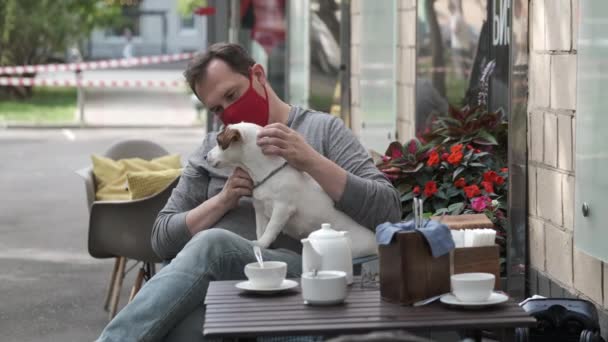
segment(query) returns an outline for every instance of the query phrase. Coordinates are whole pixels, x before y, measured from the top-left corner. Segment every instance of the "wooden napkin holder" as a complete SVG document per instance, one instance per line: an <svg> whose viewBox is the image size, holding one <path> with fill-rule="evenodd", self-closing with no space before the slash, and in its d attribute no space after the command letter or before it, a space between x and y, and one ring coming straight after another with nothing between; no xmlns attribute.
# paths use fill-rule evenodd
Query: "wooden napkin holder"
<svg viewBox="0 0 608 342"><path fill-rule="evenodd" d="M445 293L450 292L450 275L459 273L472 272L484 272L494 274L496 278L495 289L498 289L500 277L499 250L499 245L479 247L457 248L449 254L437 258L433 257L426 239L419 233L415 231L396 233L389 245L379 245L380 292L383 300L404 305L410 305L421 300ZM484 215L473 215L445 216L442 221L451 229L485 228L492 227L492 222Z"/></svg>

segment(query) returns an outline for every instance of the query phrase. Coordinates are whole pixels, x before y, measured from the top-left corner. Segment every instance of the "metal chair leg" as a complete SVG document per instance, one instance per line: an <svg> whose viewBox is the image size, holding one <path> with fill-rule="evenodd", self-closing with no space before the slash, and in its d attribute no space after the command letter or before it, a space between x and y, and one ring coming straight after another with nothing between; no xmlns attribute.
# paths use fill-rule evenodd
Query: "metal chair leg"
<svg viewBox="0 0 608 342"><path fill-rule="evenodd" d="M109 320L113 319L116 314L122 285L125 273L125 269L127 258L125 257L119 257L119 261L117 273L117 277L116 277L113 285L112 296L110 305Z"/></svg>
<svg viewBox="0 0 608 342"><path fill-rule="evenodd" d="M109 312L110 301L112 296L117 273L119 264L119 259L120 258L116 257L112 273L111 272L111 277L106 296L104 304L104 307L103 307L106 312Z"/></svg>

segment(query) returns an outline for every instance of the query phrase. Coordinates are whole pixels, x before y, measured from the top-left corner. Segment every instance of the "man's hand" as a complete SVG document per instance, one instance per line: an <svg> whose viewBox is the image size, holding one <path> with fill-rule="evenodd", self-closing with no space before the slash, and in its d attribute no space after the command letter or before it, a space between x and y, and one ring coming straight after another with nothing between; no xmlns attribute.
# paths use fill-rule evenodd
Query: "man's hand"
<svg viewBox="0 0 608 342"><path fill-rule="evenodd" d="M237 167L230 177L229 177L222 190L219 194L222 198L225 205L230 209L231 209L237 206L239 199L243 196L251 196L253 189L253 182L248 173L241 169Z"/></svg>
<svg viewBox="0 0 608 342"><path fill-rule="evenodd" d="M261 147L264 154L269 155L276 155L282 157L293 167L301 171L308 172L311 166L314 165L316 159L320 156L305 140L300 134L283 124L279 123L273 123L263 128L259 133L257 139L257 144Z"/></svg>

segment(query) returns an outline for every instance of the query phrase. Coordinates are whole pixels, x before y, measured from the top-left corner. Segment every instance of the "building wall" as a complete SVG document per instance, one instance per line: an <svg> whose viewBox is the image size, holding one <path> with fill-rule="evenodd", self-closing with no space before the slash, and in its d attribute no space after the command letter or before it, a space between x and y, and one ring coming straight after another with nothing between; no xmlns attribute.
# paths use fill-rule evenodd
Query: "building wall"
<svg viewBox="0 0 608 342"><path fill-rule="evenodd" d="M590 300L598 306L604 335L608 334L608 264L587 255L574 247L573 238L574 220L575 140L576 106L577 24L579 0L530 0L529 25L530 60L529 71L528 136L528 220L530 273L529 286L531 292L554 297L577 297ZM397 128L399 140L404 141L413 136L414 128L415 42L416 0L400 0L399 5L399 32L398 39L399 59ZM360 121L359 94L358 90L359 72L358 58L360 46L358 38L361 27L360 0L352 0L352 41L351 60L352 112L353 128L356 133Z"/></svg>
<svg viewBox="0 0 608 342"><path fill-rule="evenodd" d="M177 10L177 2L161 0L144 0L141 5L140 10L166 11L167 25L167 36L166 41L167 53L175 53L200 50L206 46L207 32L206 16L194 16L194 29L182 29L180 24L181 18ZM160 15L143 15L140 20L140 36L133 37L133 51L135 56L152 55L162 54L162 20ZM120 58L126 42L125 38L121 36L107 36L103 29L92 31L90 45L91 58Z"/></svg>
<svg viewBox="0 0 608 342"><path fill-rule="evenodd" d="M415 113L415 94L416 22L416 0L397 0L398 9L397 16L398 28L396 45L397 51L397 79L396 83L397 93L397 118L396 127L398 140L404 142L414 137L415 125L414 121ZM361 24L361 2L366 0L352 0L351 5L351 107L351 127L354 133L359 136L362 118L360 102L360 62L361 46L360 42L361 30L374 28L363 28Z"/></svg>
<svg viewBox="0 0 608 342"><path fill-rule="evenodd" d="M553 296L563 291L565 296L574 296L591 300L601 309L608 309L608 273L606 264L585 254L574 247L573 238L574 221L575 137L576 109L577 21L579 0L530 0L530 51L528 125L528 200L530 263L532 268L531 291ZM606 312L600 315L606 327ZM604 327L603 334L608 333Z"/></svg>

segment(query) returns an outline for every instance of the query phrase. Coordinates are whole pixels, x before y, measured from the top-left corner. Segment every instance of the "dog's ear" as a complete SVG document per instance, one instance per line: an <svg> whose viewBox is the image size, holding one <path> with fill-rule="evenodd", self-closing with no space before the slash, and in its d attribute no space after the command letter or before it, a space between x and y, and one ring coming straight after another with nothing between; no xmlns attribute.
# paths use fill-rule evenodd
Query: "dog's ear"
<svg viewBox="0 0 608 342"><path fill-rule="evenodd" d="M223 150L227 149L230 145L232 143L241 140L241 135L239 131L235 129L227 128L225 130L218 134L217 138L217 142L218 144L221 148Z"/></svg>

